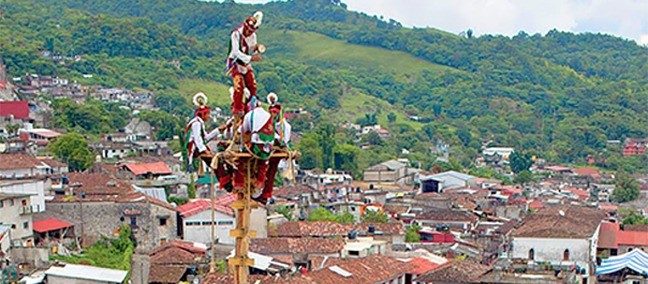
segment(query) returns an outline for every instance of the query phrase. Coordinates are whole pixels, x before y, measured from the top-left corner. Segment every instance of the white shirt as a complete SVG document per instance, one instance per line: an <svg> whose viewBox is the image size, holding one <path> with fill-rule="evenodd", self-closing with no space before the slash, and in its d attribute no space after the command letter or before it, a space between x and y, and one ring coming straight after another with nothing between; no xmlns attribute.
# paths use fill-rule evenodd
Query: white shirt
<svg viewBox="0 0 648 284"><path fill-rule="evenodd" d="M233 31L231 35L231 51L228 58L235 60L240 60L247 65L251 60L251 55L255 46L257 45L256 33L253 33L249 36L244 38L245 41L250 50L241 51L241 47L239 45L240 41L243 36L243 27L239 27L239 28Z"/></svg>
<svg viewBox="0 0 648 284"><path fill-rule="evenodd" d="M203 141L203 135L205 132L204 125L204 121L199 117L195 117L189 122L191 125L191 132L190 137L188 142L193 142L195 148L199 153L207 150L206 143L211 140L218 136L220 132L217 128L215 129L205 136Z"/></svg>

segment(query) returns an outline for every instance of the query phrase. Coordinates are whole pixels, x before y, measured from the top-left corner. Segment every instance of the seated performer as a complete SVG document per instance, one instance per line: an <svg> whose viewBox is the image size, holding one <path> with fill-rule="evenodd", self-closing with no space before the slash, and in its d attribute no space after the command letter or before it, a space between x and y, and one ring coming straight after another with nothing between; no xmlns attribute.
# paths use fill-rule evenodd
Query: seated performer
<svg viewBox="0 0 648 284"><path fill-rule="evenodd" d="M288 149L290 140L291 130L291 126L283 117L282 109L281 105L277 103L278 98L275 93L270 93L267 98L268 102L270 105L269 110L271 114L274 114L274 120L275 133L274 146L279 148ZM266 202L272 198L273 194L274 183L280 162L283 158L274 157L270 157L268 161L268 168L266 174L266 180L261 194L256 199L260 202L265 204Z"/></svg>
<svg viewBox="0 0 648 284"><path fill-rule="evenodd" d="M254 109L247 113L243 119L242 125L239 130L242 136L245 149L253 155L252 160L256 165L256 178L255 189L260 189L265 186L267 166L267 162L271 154L275 136L274 121L278 113L273 111L269 113L258 104L257 104ZM244 187L245 165L249 161L249 158L239 158L237 161L237 170L234 174L234 189L241 189ZM258 201L265 204L266 201L257 198Z"/></svg>
<svg viewBox="0 0 648 284"><path fill-rule="evenodd" d="M209 120L210 116L210 108L206 105L207 101L205 94L200 92L193 97L193 102L197 107L194 114L195 115L186 126L185 130L188 165L193 165L193 158L201 158L198 174L203 175L202 164L202 160L209 165L214 154L207 145L208 142L217 137L220 133L220 129L215 129L209 133L206 133L205 128L205 122Z"/></svg>

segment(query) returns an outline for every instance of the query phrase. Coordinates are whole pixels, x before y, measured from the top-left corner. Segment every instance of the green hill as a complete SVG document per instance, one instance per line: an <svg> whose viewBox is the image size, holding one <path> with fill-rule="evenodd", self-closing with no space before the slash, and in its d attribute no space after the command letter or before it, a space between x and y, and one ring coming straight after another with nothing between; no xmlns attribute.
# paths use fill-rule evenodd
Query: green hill
<svg viewBox="0 0 648 284"><path fill-rule="evenodd" d="M357 120L379 111L378 121L398 136L378 150L389 156L397 156L401 148L416 149L421 156L428 156L428 150L437 140L451 144L456 153L465 153L463 161L466 166L485 140L558 162L582 162L589 155L617 155L611 148L608 152L606 140L648 136L648 48L612 36L551 31L545 35L521 33L513 37L494 36L464 37L433 29L404 29L399 23L348 11L342 2L325 0L297 0L256 5L195 1L129 0L4 0L0 20L0 54L12 76L31 72L80 79L84 73L94 74L93 79L84 82L151 90L167 102L181 96L188 105L164 110L180 115L190 115L188 98L199 90L205 91L219 106L228 105L227 86L231 83L222 70L229 33L246 16L257 10L265 11L264 25L259 31L259 40L268 45L268 54L255 67L261 96L273 90L291 108L303 107L313 114L314 125L330 122ZM41 56L43 50L66 56L80 55L82 60L57 63ZM420 117L429 123L416 123L406 120L410 114ZM300 122L300 129L308 131L311 124ZM391 123L387 120L389 112L397 118Z"/></svg>

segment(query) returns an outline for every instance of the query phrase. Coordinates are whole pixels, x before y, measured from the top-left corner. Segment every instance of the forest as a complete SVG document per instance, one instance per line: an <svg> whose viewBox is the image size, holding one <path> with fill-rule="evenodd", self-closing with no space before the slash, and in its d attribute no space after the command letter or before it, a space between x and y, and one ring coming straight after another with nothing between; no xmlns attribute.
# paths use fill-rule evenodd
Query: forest
<svg viewBox="0 0 648 284"><path fill-rule="evenodd" d="M18 76L27 72L65 77L82 83L153 91L162 111L143 113L143 119L169 122L160 124L158 138L169 138L182 130L182 123L191 113L191 106L181 85L188 80L197 80L218 86L229 85L229 79L223 72L229 32L255 11L262 10L266 16L258 38L268 46L268 52L255 68L262 96L271 91L278 93L282 102L292 109L304 108L310 115L292 122L303 135L299 148L305 153L303 167L338 168L356 173L366 166L402 155L402 149L408 149L410 160L420 162L423 168L430 169L436 163L431 151L438 144L450 144L451 161L442 166L449 168L468 168L483 145L514 147L523 154L537 156L556 163L584 164L588 155L594 156L599 167L632 172L648 170L648 157L621 157L619 145L611 146L607 140L623 140L627 137L648 137L648 49L628 40L601 34L576 34L553 30L544 35L521 32L512 37L487 35L476 37L470 30L457 35L431 28L404 28L397 22L348 11L345 4L336 0L297 0L256 5L191 1L7 0L0 2L0 56L11 75ZM92 104L71 112L69 101L54 102L58 126L95 134L126 123L108 114L114 107ZM335 125L347 121L367 125L378 123L391 132L392 138L385 141L369 134L359 141ZM42 56L44 52L83 59L58 63ZM210 104L226 109L229 103L226 99L214 99ZM101 115L80 123L76 119L93 113ZM228 94L207 94L214 98L227 98ZM359 144L372 145L369 150L360 150ZM82 74L94 74L94 78L84 78Z"/></svg>

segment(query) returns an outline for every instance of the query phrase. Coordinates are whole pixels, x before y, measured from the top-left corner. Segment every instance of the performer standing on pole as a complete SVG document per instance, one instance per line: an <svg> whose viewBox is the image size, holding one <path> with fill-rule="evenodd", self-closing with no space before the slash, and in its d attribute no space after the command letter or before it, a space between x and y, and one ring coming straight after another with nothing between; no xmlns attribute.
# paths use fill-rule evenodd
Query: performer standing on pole
<svg viewBox="0 0 648 284"><path fill-rule="evenodd" d="M249 111L248 101L243 96L245 87L249 90L252 97L256 97L257 87L251 62L261 60L261 53L265 52L265 46L257 44L256 31L261 24L263 16L262 12L258 11L253 16L246 18L242 25L232 31L230 41L228 58L227 59L227 72L231 74L234 90L234 99L232 103L232 113L238 120L243 117L245 113Z"/></svg>

